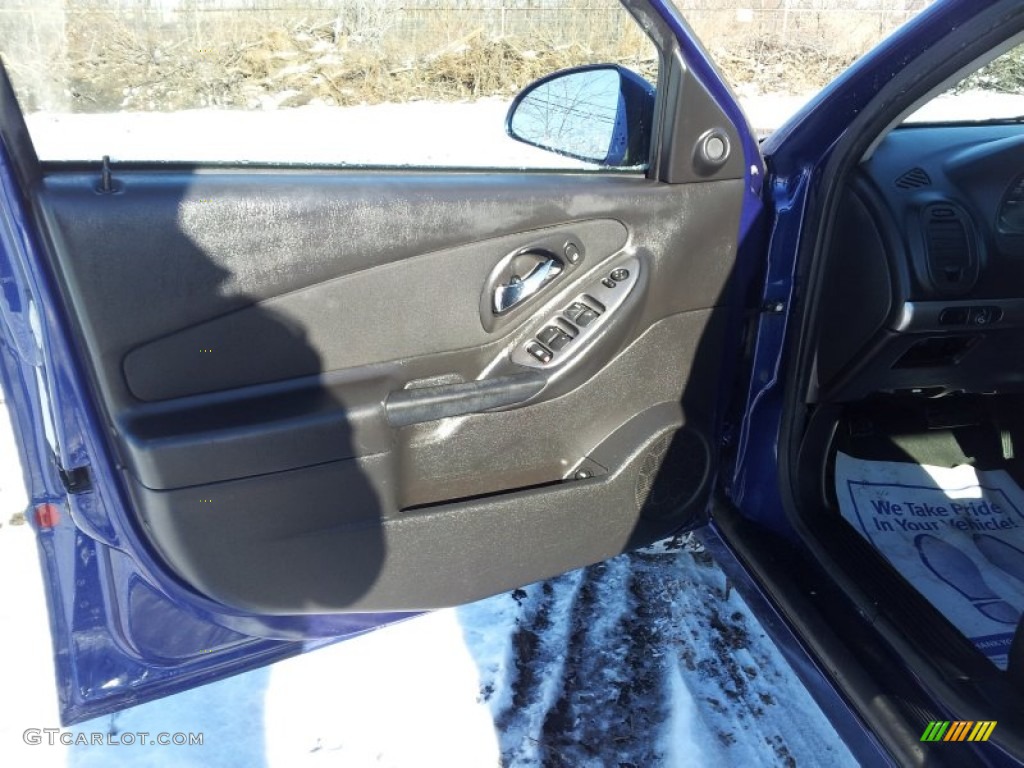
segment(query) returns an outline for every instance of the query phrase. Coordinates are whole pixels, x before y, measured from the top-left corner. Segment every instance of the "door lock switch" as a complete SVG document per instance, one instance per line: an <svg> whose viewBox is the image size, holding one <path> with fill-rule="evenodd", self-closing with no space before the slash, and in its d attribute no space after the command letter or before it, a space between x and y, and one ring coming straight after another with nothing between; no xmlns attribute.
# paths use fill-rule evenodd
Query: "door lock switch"
<svg viewBox="0 0 1024 768"><path fill-rule="evenodd" d="M536 342L531 342L526 345L526 351L533 357L541 363L545 364L551 361L553 356L552 352L542 345Z"/></svg>

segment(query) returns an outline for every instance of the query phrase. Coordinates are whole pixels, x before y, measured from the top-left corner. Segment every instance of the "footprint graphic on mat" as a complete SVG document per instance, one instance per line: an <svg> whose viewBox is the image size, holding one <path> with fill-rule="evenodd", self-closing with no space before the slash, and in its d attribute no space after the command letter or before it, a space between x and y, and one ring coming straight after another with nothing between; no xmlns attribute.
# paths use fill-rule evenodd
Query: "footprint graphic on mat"
<svg viewBox="0 0 1024 768"><path fill-rule="evenodd" d="M988 534L977 534L973 537L976 546L988 561L1001 570L1024 584L1024 552L1010 544Z"/></svg>
<svg viewBox="0 0 1024 768"><path fill-rule="evenodd" d="M993 591L985 581L980 570L971 559L957 548L929 534L919 534L913 541L924 564L940 579L955 589L972 603L975 608L989 619L1002 623L1017 625L1020 613Z"/></svg>

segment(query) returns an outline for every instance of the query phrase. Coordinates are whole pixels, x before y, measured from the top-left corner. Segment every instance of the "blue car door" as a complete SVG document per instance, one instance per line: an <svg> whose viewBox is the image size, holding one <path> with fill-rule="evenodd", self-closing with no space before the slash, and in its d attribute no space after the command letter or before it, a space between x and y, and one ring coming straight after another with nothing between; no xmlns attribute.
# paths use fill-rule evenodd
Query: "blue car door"
<svg viewBox="0 0 1024 768"><path fill-rule="evenodd" d="M742 313L763 265L761 153L735 100L675 8L661 0L627 3L627 11L653 41L658 67L647 80L616 67L589 67L562 74L517 101L588 121L586 142L510 116L509 131L528 143L586 160L591 145L605 143L585 170L441 167L303 162L163 161L90 157L55 162L37 150L6 76L0 91L0 250L3 384L19 444L50 609L62 720L73 723L234 674L428 610L463 603L592 563L707 521L725 407L738 369ZM595 86L605 89L568 109L557 91ZM301 137L279 139L300 152Z"/></svg>

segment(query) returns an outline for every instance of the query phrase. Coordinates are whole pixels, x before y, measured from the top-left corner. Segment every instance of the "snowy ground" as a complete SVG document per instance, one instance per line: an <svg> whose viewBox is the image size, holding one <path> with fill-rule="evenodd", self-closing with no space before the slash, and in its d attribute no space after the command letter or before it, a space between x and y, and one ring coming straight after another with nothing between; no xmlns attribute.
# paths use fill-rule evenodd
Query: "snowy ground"
<svg viewBox="0 0 1024 768"><path fill-rule="evenodd" d="M491 97L474 102L449 103L417 102L336 108L318 105L267 111L200 109L172 113L132 112L105 114L30 114L27 119L40 158L51 160L98 160L107 154L115 161L161 160L170 161L230 161L349 164L563 169L586 167L582 162L531 147L506 137L504 125L509 100ZM772 95L742 96L743 107L755 131L762 135L772 132L811 95Z"/></svg>
<svg viewBox="0 0 1024 768"><path fill-rule="evenodd" d="M447 103L417 102L336 108L319 105L264 111L202 109L171 113L133 112L106 114L29 114L27 120L40 157L49 160L98 160L107 154L115 161L232 161L407 166L444 166L557 169L587 167L584 163L522 144L506 137L504 128L508 99L490 98L472 102ZM933 122L963 119L1012 118L1024 114L1024 95L977 91L937 97L907 119L912 122ZM756 135L765 136L776 129L814 94L740 94L740 102Z"/></svg>
<svg viewBox="0 0 1024 768"><path fill-rule="evenodd" d="M270 111L251 111L204 109L168 113L144 112L101 114L30 114L27 119L39 156L44 159L96 159L108 154L113 160L232 161L432 166L577 168L584 164L514 141L505 136L504 123L508 100L486 99L475 102L449 103L417 102L336 108L316 105Z"/></svg>
<svg viewBox="0 0 1024 768"><path fill-rule="evenodd" d="M0 416L0 580L6 586L0 601L0 658L5 662L0 682L0 764L11 766L60 766L115 768L119 766L323 766L573 766L854 765L852 757L735 591L728 591L724 575L697 545L680 542L666 554L633 554L454 610L440 611L275 665L75 727L72 732L203 732L204 746L32 746L22 743L24 729L58 727L50 641L32 530L14 522L27 501L5 413Z"/></svg>

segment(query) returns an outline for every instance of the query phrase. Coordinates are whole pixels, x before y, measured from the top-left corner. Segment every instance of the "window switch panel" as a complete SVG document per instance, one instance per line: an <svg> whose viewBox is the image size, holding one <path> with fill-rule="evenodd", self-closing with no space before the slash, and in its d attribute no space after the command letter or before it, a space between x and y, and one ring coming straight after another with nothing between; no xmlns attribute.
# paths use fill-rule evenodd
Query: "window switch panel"
<svg viewBox="0 0 1024 768"><path fill-rule="evenodd" d="M640 259L633 257L625 260L597 276L560 309L529 330L529 335L509 352L511 363L521 366L551 370L563 367L572 359L582 354L588 354L593 347L591 342L600 337L603 329L616 320L617 312L637 287L641 270Z"/></svg>

